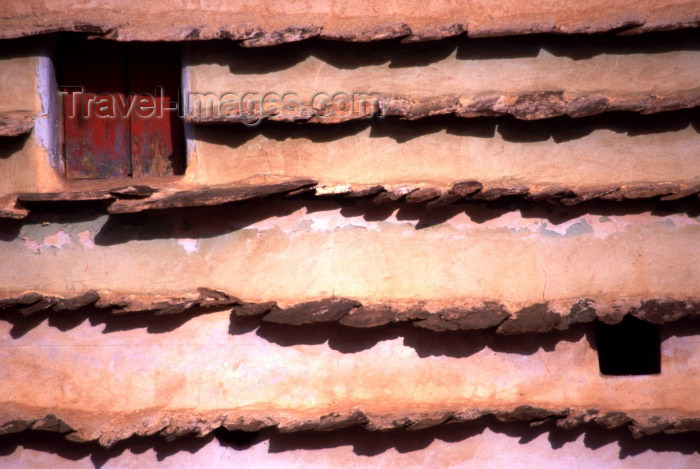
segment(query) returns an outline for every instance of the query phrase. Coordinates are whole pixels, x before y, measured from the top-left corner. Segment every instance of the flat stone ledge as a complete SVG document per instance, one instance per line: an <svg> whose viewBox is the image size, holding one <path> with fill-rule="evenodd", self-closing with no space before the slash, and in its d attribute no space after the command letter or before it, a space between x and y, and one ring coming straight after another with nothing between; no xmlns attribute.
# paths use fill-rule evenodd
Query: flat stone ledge
<svg viewBox="0 0 700 469"><path fill-rule="evenodd" d="M426 301L404 302L395 301L363 303L354 299L335 297L303 302L282 307L273 301L259 303L247 302L225 292L200 286L195 292L178 295L150 295L90 290L71 296L34 291L0 293L0 313L27 316L45 312L66 314L85 307L94 307L118 315L130 313L179 314L196 308L216 310L231 308L233 317L259 317L266 322L290 326L300 326L322 323L335 323L354 328L369 328L404 322L433 331L444 331L493 329L499 334L544 333L555 330L565 330L578 323L589 323L597 319L607 324L619 323L628 315L657 324L662 324L700 316L700 298L578 298L509 306L497 300L472 300L447 304Z"/></svg>
<svg viewBox="0 0 700 469"><path fill-rule="evenodd" d="M11 38L62 31L88 32L111 40L130 41L175 41L225 39L240 41L247 47L258 47L303 40L313 37L337 40L363 42L401 37L410 42L432 40L463 34L476 37L545 33L570 34L587 34L611 31L623 31L628 34L698 26L698 6L696 1L659 2L652 0L642 0L632 4L619 0L590 3L580 3L563 0L541 3L506 2L465 0L458 2L435 1L428 10L423 2L336 2L309 6L304 13L299 13L298 5L267 1L257 2L253 9L246 3L220 3L206 10L188 7L185 2L173 1L150 7L147 11L137 2L77 8L66 11L63 3L55 0L45 2L12 0L5 5L0 23L0 38ZM275 11L276 15L262 15L258 12Z"/></svg>
<svg viewBox="0 0 700 469"><path fill-rule="evenodd" d="M14 137L28 133L33 129L35 116L33 112L20 110L18 111L10 111L0 112L0 137Z"/></svg>
<svg viewBox="0 0 700 469"><path fill-rule="evenodd" d="M22 409L9 404L0 409L0 434L16 433L27 430L38 430L61 433L68 440L78 442L97 441L101 446L109 447L122 440L135 436L160 435L171 441L186 435L204 436L220 427L225 429L251 432L273 427L284 433L302 431L331 431L359 425L373 431L383 431L402 428L411 431L419 430L449 423L463 423L490 416L504 422L523 421L535 425L553 420L560 428L571 429L583 424L594 423L608 429L626 426L636 438L659 433L672 434L700 430L700 417L680 415L672 411L640 412L629 412L588 408L543 408L525 404L506 408L470 408L420 412L410 411L403 414L378 415L367 413L360 409L350 413L319 413L318 417L295 420L292 416L274 412L241 412L224 410L204 412L183 411L179 412L152 411L147 414L115 416L107 426L94 427L95 415L90 416L81 423L80 412L69 411L70 417L64 417L59 409L37 416L43 412L37 409Z"/></svg>
<svg viewBox="0 0 700 469"><path fill-rule="evenodd" d="M469 200L482 201L493 201L506 197L571 206L594 200L623 202L621 201L658 198L662 201L672 201L687 197L700 197L700 180L691 180L672 182L642 182L629 184L597 186L568 187L558 184L538 184L513 180L485 181L468 180L454 183L450 188L426 186L402 185L385 186L319 185L315 179L303 179L272 184L258 185L246 185L234 184L206 187L154 187L143 185L126 186L101 190L67 190L63 192L23 193L14 196L14 203L7 204L0 211L0 218L25 219L32 207L38 204L45 206L68 203L105 204L107 212L111 214L135 213L155 210L218 205L273 196L345 199L349 200L368 199L378 205L397 202L411 204L425 204L428 209L438 208Z"/></svg>
<svg viewBox="0 0 700 469"><path fill-rule="evenodd" d="M700 87L662 95L658 94L620 95L602 93L588 94L578 94L561 91L544 91L516 94L488 93L469 96L441 96L417 99L409 96L386 96L379 114L409 120L414 120L439 115L453 115L464 118L484 117L510 115L520 120L536 120L564 116L576 118L617 111L637 112L644 115L692 108L700 106ZM187 115L186 120L194 124L253 123L264 119L280 122L301 122L331 124L377 117L373 110L362 109L344 114L322 115L309 105L302 105L300 110L286 114L275 108L265 109L227 115Z"/></svg>

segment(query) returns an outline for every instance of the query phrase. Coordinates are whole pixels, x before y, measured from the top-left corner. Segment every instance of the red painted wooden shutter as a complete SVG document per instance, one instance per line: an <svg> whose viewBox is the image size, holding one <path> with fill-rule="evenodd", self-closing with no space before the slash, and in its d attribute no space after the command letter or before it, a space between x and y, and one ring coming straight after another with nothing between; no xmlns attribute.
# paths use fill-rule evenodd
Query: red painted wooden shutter
<svg viewBox="0 0 700 469"><path fill-rule="evenodd" d="M168 108L174 108L178 97L180 78L180 62L179 49L176 44L142 44L130 48L129 61L129 90L133 99L140 100L145 106L134 106L130 119L131 133L131 157L133 176L164 176L184 173L184 138L182 124L175 109L169 112Z"/></svg>
<svg viewBox="0 0 700 469"><path fill-rule="evenodd" d="M71 91L64 96L64 147L66 167L66 176L70 178L108 178L125 177L130 174L129 121L113 106L118 103L123 103L127 100L125 82L125 58L123 45L101 41L67 41L62 49L59 81L64 91L75 88L65 88L70 85L83 87L85 91L82 96ZM98 108L89 101L99 97L105 102L112 101L112 105Z"/></svg>
<svg viewBox="0 0 700 469"><path fill-rule="evenodd" d="M82 39L68 38L63 42L59 56L60 65L59 82L64 92L64 147L67 178L105 178L157 176L184 174L185 159L183 127L174 104L178 99L180 76L179 46L175 44L125 44L99 40L89 41ZM84 87L84 93L78 95L71 86Z"/></svg>

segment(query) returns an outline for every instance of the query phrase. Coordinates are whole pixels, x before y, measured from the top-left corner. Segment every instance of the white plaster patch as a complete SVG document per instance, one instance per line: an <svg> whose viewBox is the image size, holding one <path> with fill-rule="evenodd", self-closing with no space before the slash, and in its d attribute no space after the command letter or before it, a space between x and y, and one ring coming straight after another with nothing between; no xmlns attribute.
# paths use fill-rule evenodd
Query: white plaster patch
<svg viewBox="0 0 700 469"><path fill-rule="evenodd" d="M670 220L674 224L676 228L679 228L687 226L694 226L700 224L700 219L696 218L690 217L686 215L672 214L674 215L669 215L663 218Z"/></svg>
<svg viewBox="0 0 700 469"><path fill-rule="evenodd" d="M189 254L197 252L198 248L198 243L197 239L187 238L178 238L177 243Z"/></svg>
<svg viewBox="0 0 700 469"><path fill-rule="evenodd" d="M279 229L285 232L290 232L294 231L298 224L302 222L307 212L305 206L299 209L282 217L275 217L273 216L264 218L264 219L251 224L246 228L261 231Z"/></svg>
<svg viewBox="0 0 700 469"><path fill-rule="evenodd" d="M700 220L683 214L659 216L646 212L621 216L613 215L605 216L588 214L555 224L545 219L524 215L519 211L513 210L482 222L473 221L465 212L459 212L438 226L448 226L457 230L452 239L460 239L473 230L482 230L503 229L533 237L547 236L562 237L586 235L598 239L603 239L626 231L634 227L642 227L663 224L676 228L700 225ZM355 216L344 215L340 207L334 206L309 212L305 206L281 217L268 217L245 227L260 232L270 230L279 230L287 235L294 236L304 232L332 232L340 229L360 227L372 231L380 231L382 225L399 225L415 230L420 220L410 219L397 219L398 209L381 220L366 220L362 214Z"/></svg>
<svg viewBox="0 0 700 469"><path fill-rule="evenodd" d="M183 64L181 68L181 81L182 85L181 90L181 98L182 102L185 107L185 112L189 113L188 103L189 97L189 93L191 89L190 80L190 68L191 56L189 46L183 47L182 58ZM192 161L196 148L196 144L193 127L187 120L183 120L184 132L186 143L186 167L190 169L190 162Z"/></svg>
<svg viewBox="0 0 700 469"><path fill-rule="evenodd" d="M541 228L546 230L557 234L560 236L564 236L567 234L567 230L573 225L585 219L585 218L580 218L569 220L565 222L559 224L555 224L544 222L541 226Z"/></svg>
<svg viewBox="0 0 700 469"><path fill-rule="evenodd" d="M317 232L328 232L345 227L360 227L369 230L379 231L379 225L375 222L369 222L361 216L344 216L340 213L340 209L330 211L331 217L328 212L320 212L306 213L303 219L311 221L311 230Z"/></svg>
<svg viewBox="0 0 700 469"><path fill-rule="evenodd" d="M34 130L35 132L37 144L46 151L49 157L50 164L59 172L63 171L63 160L60 156L59 147L58 124L57 89L55 73L53 61L47 53L39 57L37 74L38 76L37 92L39 96L41 104L41 113L36 117Z"/></svg>

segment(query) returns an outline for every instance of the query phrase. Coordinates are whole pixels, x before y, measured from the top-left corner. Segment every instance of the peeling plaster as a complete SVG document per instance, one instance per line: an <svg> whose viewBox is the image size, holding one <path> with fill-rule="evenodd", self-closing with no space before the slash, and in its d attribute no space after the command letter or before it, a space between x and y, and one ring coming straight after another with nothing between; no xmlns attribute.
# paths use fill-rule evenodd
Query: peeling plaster
<svg viewBox="0 0 700 469"><path fill-rule="evenodd" d="M41 106L41 113L36 117L35 126L35 132L37 145L47 153L51 166L60 174L64 173L63 160L60 155L59 144L59 127L57 83L55 73L55 69L53 60L48 51L44 50L38 60L37 73L38 82L37 87L37 91Z"/></svg>
<svg viewBox="0 0 700 469"><path fill-rule="evenodd" d="M197 252L198 248L198 243L197 239L187 238L178 238L177 242L188 254L192 254Z"/></svg>
<svg viewBox="0 0 700 469"><path fill-rule="evenodd" d="M77 238L81 245L88 249L94 249L95 247L92 234L89 230L85 230L87 231L82 231L77 233Z"/></svg>
<svg viewBox="0 0 700 469"><path fill-rule="evenodd" d="M71 244L71 237L62 230L55 234L45 237L43 241L43 247L53 247L59 249L61 249Z"/></svg>
<svg viewBox="0 0 700 469"><path fill-rule="evenodd" d="M521 211L509 211L495 218L482 222L477 222L471 219L464 212L460 212L441 224L463 232L467 231L500 228L516 233L560 237L591 235L596 239L603 239L627 230L633 226L638 227L658 224L670 228L677 228L700 225L700 220L685 215L673 214L659 216L653 215L649 212L619 216L612 215L603 217L588 214L557 224L527 217ZM331 232L342 228L357 227L379 232L384 224L417 228L418 220L400 220L396 217L400 209L396 209L383 221L368 221L362 214L354 216L342 214L342 208L334 208L326 210L309 212L307 207L303 207L284 217L270 218L248 225L247 229L262 231L277 229L287 235L291 235L300 231L317 232ZM455 233L453 239L460 239L460 233ZM432 227L424 229L436 229Z"/></svg>
<svg viewBox="0 0 700 469"><path fill-rule="evenodd" d="M190 48L185 44L181 46L181 94L181 105L184 106L185 116L189 111L188 107L189 100L188 98L191 87L190 80ZM182 119L184 133L186 145L185 155L186 175L190 175L194 172L196 174L195 164L196 159L195 155L196 145L193 125L185 119Z"/></svg>

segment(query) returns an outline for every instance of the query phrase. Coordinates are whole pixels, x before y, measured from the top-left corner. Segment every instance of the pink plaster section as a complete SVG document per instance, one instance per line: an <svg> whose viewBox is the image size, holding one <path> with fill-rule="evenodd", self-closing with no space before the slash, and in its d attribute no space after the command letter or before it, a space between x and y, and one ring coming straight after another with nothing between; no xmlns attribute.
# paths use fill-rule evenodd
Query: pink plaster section
<svg viewBox="0 0 700 469"><path fill-rule="evenodd" d="M43 241L43 247L53 247L59 249L63 248L71 244L71 236L63 231L59 231L53 235L46 236Z"/></svg>
<svg viewBox="0 0 700 469"><path fill-rule="evenodd" d="M525 402L536 407L592 409L627 412L638 418L698 418L700 411L697 400L687 398L700 390L700 357L692 352L700 345L700 335L676 335L691 332L684 328L662 341L661 375L608 377L599 374L597 354L585 337L569 337L549 347L535 347L541 337L495 338L490 334L469 337L456 335L384 336L357 349L347 350L343 346L355 344L355 333L318 343L298 339L300 332L290 330L286 339L273 342L262 336L270 332L240 330L239 323L231 321L229 310L194 317L170 332L148 333L142 328L109 332L104 324L94 325L87 320L66 332L44 322L17 339L10 336L11 324L0 321L0 394L7 402L1 407L6 419L11 406L27 407L27 418L51 411L77 431L82 438L100 438L104 443L126 438L135 432L154 433L166 426L210 421L225 413L229 422L245 416L271 416L283 426L333 413L344 415L360 410L380 426L410 412L435 412L479 408L512 408Z"/></svg>
<svg viewBox="0 0 700 469"><path fill-rule="evenodd" d="M291 468L363 468L367 467L396 468L476 468L480 469L523 468L540 469L544 467L576 469L585 468L625 469L630 468L697 468L700 464L700 455L691 448L675 450L667 447L662 450L645 449L640 452L625 450L625 444L599 433L594 436L583 434L564 442L560 446L550 441L546 431L532 439L519 436L517 428L527 435L526 424L519 424L512 435L486 428L475 434L466 436L458 430L454 432L454 439L445 430L432 439L422 431L392 439L395 445L385 445L385 438L380 433L375 436L351 430L301 437L294 435L280 435L262 439L247 448L225 446L213 440L194 451L183 448L173 454L160 453L153 449L126 449L108 460L102 468L206 468L237 467L250 469ZM12 452L0 458L0 465L6 468L31 468L78 469L95 467L88 454L74 461L53 452L44 452L19 446Z"/></svg>
<svg viewBox="0 0 700 469"><path fill-rule="evenodd" d="M24 246L27 250L31 252L38 253L40 252L41 245L37 242L36 241L29 238L28 237L20 236L20 239L22 239Z"/></svg>
<svg viewBox="0 0 700 469"><path fill-rule="evenodd" d="M63 249L70 246L74 241L69 233L61 230L51 235L45 236L41 242L28 236L22 236L18 237L23 241L25 249L38 254L47 248ZM74 234L79 245L87 249L95 249L93 234L90 230L85 230Z"/></svg>
<svg viewBox="0 0 700 469"><path fill-rule="evenodd" d="M88 230L84 230L86 231L78 232L76 235L80 244L88 249L94 249L95 245L93 240L92 233Z"/></svg>

